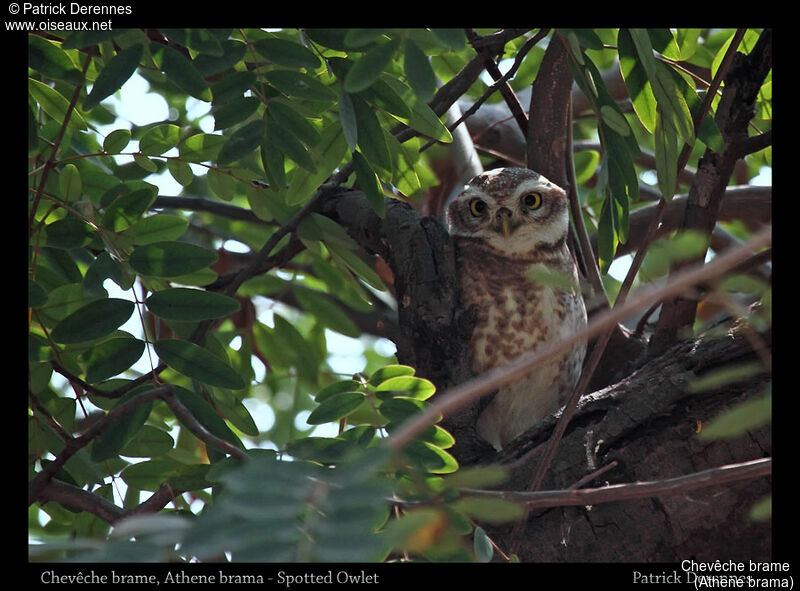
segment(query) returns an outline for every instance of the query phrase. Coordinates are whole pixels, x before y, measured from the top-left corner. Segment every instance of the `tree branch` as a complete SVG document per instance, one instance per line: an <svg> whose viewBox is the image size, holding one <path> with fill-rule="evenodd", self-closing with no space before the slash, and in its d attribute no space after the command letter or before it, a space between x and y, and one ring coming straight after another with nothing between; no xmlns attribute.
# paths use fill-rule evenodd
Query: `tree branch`
<svg viewBox="0 0 800 591"><path fill-rule="evenodd" d="M772 187L764 186L744 185L740 186L728 186L722 200L717 221L743 220L749 223L769 224L772 220ZM629 220L629 235L627 243L618 245L615 257L623 256L643 247L648 229L656 218L658 204L648 204L631 212ZM680 228L687 204L688 194L678 194L666 205L660 221L652 240L671 233ZM597 236L595 232L590 238L592 246L596 248Z"/></svg>
<svg viewBox="0 0 800 591"><path fill-rule="evenodd" d="M273 226L277 224L274 222L269 222L257 217L251 210L235 206L228 203L201 197L179 196L169 196L159 195L149 209L178 209L196 211L203 211L231 219L249 222L255 224Z"/></svg>
<svg viewBox="0 0 800 591"><path fill-rule="evenodd" d="M480 39L473 29L465 29L468 40L477 53L483 59L486 71L489 73L495 82L493 86L497 86L519 127L524 136L527 137L528 120L519 101L519 100L507 81L508 77L504 76L496 63L488 51L484 48L479 46L477 42Z"/></svg>
<svg viewBox="0 0 800 591"><path fill-rule="evenodd" d="M462 489L464 494L485 498L497 498L524 503L528 510L567 506L582 506L644 498L675 495L681 495L692 490L714 486L719 486L770 475L772 471L772 458L760 459L717 467L682 476L660 480L607 485L601 488L526 492L522 491L499 491L468 489Z"/></svg>
<svg viewBox="0 0 800 591"><path fill-rule="evenodd" d="M48 463L29 483L29 505L33 503L40 495L43 488L51 479L57 470L64 465L66 461L87 445L105 429L122 416L143 403L159 398L165 393L172 390L173 386L161 386L139 394L117 406L91 425L89 429L82 435L67 440L64 447L52 462Z"/></svg>
<svg viewBox="0 0 800 591"><path fill-rule="evenodd" d="M716 113L715 120L724 139L725 147L722 153L717 153L708 148L700 160L696 179L690 190L682 225L683 229L696 229L710 236L718 218L720 205L736 162L741 156L741 146L748 143L747 129L754 114L755 100L765 77L771 68L772 48L772 35L770 29L766 29L761 34L751 53L747 55L736 53L733 57L730 69L725 74L725 85ZM695 318L697 301L678 297L663 304L651 343L652 354L657 354L674 341L680 330L693 324ZM676 263L671 272L677 272L684 267L704 258L705 252L693 260Z"/></svg>

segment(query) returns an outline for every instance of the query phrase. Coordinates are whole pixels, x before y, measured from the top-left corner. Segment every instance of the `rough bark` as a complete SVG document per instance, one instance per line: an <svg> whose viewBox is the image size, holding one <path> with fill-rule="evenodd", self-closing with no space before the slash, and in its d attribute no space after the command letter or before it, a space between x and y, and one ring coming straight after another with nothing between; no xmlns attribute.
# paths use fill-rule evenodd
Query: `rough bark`
<svg viewBox="0 0 800 591"><path fill-rule="evenodd" d="M729 441L703 441L696 436L697 428L740 401L762 395L769 376L764 374L715 390L693 393L689 386L693 380L719 368L752 361L756 357L742 329L720 336L704 336L677 344L618 383L585 397L561 444L543 488L564 489L612 461L618 464L589 486L670 478L719 466L771 456L771 431L769 425ZM600 504L592 507L564 507L532 513L519 548L522 561L679 561L690 556L698 560L771 560L771 524L752 521L748 515L750 507L771 490L771 478L763 478L732 485L715 486L681 495ZM532 476L543 445L535 443L546 440L554 421L547 421L532 430L501 458L508 462L524 456L504 489L524 489ZM510 527L493 530L499 544L512 544Z"/></svg>

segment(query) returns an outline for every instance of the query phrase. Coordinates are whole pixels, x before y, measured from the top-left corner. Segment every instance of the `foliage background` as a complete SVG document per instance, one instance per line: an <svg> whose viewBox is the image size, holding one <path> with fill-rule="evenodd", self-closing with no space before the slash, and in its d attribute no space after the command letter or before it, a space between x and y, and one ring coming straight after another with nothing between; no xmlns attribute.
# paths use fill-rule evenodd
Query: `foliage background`
<svg viewBox="0 0 800 591"><path fill-rule="evenodd" d="M691 147L682 164L697 162L705 149L721 151L725 143L710 114L692 128L706 94L692 68L715 74L732 39L749 52L760 38L757 30L633 30L504 31L443 29L291 29L129 29L106 32L42 33L28 36L29 528L34 559L126 560L229 559L244 561L363 561L406 555L439 560L487 560L497 554L482 525L513 521L522 515L520 505L498 498L472 497L459 491L502 483L504 469L460 467L450 452L454 437L435 424L399 451L386 449L388 435L428 406L436 386L408 366L398 365L386 340L398 337L393 274L318 206L330 190L350 184L362 192L377 216L386 215L387 198L406 201L423 213L438 213L443 191L441 164L450 158L453 135L442 117L447 84L461 78L488 39L514 70L509 89L522 92L538 76L548 36L559 35L571 52L573 75L592 105L574 125L575 139L594 143L574 155L583 222L595 237L602 287L612 303L621 284L606 272L627 238L632 214L645 203L639 185L670 199L681 187L679 161L684 144ZM169 106L169 118L137 126L120 119L109 100L136 71ZM651 249L634 284L665 277L676 261L705 256L707 241L689 233ZM361 340L364 362L357 375L339 375L331 365L337 342L334 333ZM757 96L753 135L767 132L771 126L771 71ZM744 185L771 166L771 147L748 154L736 178ZM620 67L632 100L620 102L604 88L602 72ZM459 95L470 102L483 98L496 73L487 65L488 76L476 77ZM168 174L182 187L178 195L162 195L153 178ZM731 286L730 292L769 296L767 283ZM267 405L275 420L260 429L252 410ZM725 229L742 240L751 235L747 222L733 221ZM197 116L196 105L209 105L213 131L206 113ZM641 150L654 154L654 163L641 164ZM719 98L705 105L713 116ZM769 308L756 319L769 323ZM488 167L496 155L482 155Z"/></svg>

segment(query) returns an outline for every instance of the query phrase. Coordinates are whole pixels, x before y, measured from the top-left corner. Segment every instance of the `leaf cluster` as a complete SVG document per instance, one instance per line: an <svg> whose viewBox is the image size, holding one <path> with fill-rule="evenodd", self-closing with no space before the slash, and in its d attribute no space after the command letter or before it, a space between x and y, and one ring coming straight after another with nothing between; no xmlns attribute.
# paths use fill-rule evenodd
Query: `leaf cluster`
<svg viewBox="0 0 800 591"><path fill-rule="evenodd" d="M50 480L69 485L75 506L34 495L29 516L32 536L58 543L39 547L37 556L51 558L90 548L84 558L157 560L230 554L237 560L384 560L393 552L433 559L490 560L493 547L478 522L510 521L520 516L518 505L463 496L461 488L499 484L503 471L460 468L450 453L453 436L435 424L393 456L382 449L385 438L428 406L434 385L398 363L364 329L384 325L393 312L391 277L373 262L347 230L314 208L321 187L352 182L380 217L389 197L420 205L436 180L431 157L454 139L434 105L442 84L459 77L476 55L459 29L135 29L29 36L28 123L29 476L32 488L45 491ZM573 76L591 103L591 113L575 123L577 138L599 141L599 149L577 153L574 158L586 225L597 233L600 268L607 272L618 244L628 240L631 211L640 205L642 147L654 151L656 185L666 200L680 190L679 159L683 147L720 149L720 135L712 116L718 98L704 111L704 92L687 72L688 65L717 69L732 34L693 30L564 30L555 31L567 44ZM139 77L169 105L165 119L132 125L117 114L127 81ZM333 360L343 336L358 340L365 359L360 374L343 380ZM602 74L616 56L632 103L629 110L604 87ZM683 237L655 252L646 270L660 275L692 240ZM510 86L517 91L536 77L543 52L535 47L519 64ZM758 97L759 126L771 125L771 78ZM110 538L108 520L85 508L88 498L120 517ZM162 501L157 516L141 516L148 492ZM481 98L490 86L479 78L463 94ZM522 50L523 34L503 47L508 56ZM749 158L751 168L770 162L771 152ZM166 179L179 196L162 195ZM423 138L438 145L426 152Z"/></svg>

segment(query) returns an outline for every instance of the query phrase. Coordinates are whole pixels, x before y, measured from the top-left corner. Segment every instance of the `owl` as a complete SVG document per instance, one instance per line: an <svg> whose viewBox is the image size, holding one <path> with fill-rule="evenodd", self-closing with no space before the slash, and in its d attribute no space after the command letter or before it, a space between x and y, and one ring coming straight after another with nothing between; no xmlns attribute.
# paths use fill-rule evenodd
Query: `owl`
<svg viewBox="0 0 800 591"><path fill-rule="evenodd" d="M519 356L577 331L586 324L586 310L578 285L577 267L567 244L569 221L567 196L564 190L533 170L511 167L487 171L473 178L447 206L446 222L454 244L460 279L461 304L474 314L475 324L468 347L470 369L476 375L512 361ZM535 368L526 378L500 389L478 415L477 426L478 435L499 450L565 402L579 379L586 347L584 342Z"/></svg>

